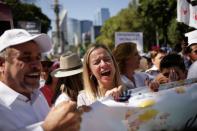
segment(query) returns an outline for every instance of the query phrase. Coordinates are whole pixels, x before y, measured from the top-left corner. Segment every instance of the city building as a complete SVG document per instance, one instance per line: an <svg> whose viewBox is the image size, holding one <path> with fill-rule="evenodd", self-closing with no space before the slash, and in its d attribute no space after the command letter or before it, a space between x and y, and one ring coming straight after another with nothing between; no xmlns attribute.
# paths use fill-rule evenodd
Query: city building
<svg viewBox="0 0 197 131"><path fill-rule="evenodd" d="M94 25L99 26L103 25L106 20L110 18L110 12L108 8L102 8L96 11L98 12L95 14L95 19L94 17L95 21L94 19Z"/></svg>
<svg viewBox="0 0 197 131"><path fill-rule="evenodd" d="M101 32L100 33L101 27L102 26L93 26L91 29L91 42L94 43L95 43L96 39L100 34Z"/></svg>
<svg viewBox="0 0 197 131"><path fill-rule="evenodd" d="M69 45L79 45L77 44L81 43L81 30L80 21L76 19L72 18L68 18L67 25L67 38Z"/></svg>
<svg viewBox="0 0 197 131"><path fill-rule="evenodd" d="M83 44L87 42L90 42L91 41L90 36L91 29L93 25L93 22L89 20L82 20L80 21L81 29L81 41Z"/></svg>

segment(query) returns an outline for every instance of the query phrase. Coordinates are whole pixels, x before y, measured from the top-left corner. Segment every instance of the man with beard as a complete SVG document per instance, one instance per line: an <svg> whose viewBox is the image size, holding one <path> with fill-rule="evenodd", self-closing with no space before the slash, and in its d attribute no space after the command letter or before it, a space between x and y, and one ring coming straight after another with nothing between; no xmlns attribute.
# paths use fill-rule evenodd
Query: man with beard
<svg viewBox="0 0 197 131"><path fill-rule="evenodd" d="M49 111L48 105L45 99L38 89L39 87L41 67L41 53L48 52L51 48L51 41L49 37L45 34L41 34L33 36L26 31L22 29L12 29L4 32L4 33L0 38L0 73L2 77L0 84L0 130L3 131L13 130L22 131L60 131L64 130L71 131L75 131L79 130L80 126L81 118L81 113L76 107L76 103L71 101L67 102L63 102Z"/></svg>

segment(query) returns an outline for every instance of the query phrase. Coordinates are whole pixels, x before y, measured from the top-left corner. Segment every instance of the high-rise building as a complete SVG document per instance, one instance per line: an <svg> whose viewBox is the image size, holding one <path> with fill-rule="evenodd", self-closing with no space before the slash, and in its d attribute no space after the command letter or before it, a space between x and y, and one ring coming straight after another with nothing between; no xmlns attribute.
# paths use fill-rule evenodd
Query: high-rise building
<svg viewBox="0 0 197 131"><path fill-rule="evenodd" d="M85 43L89 41L90 43L90 37L91 27L93 26L93 22L89 20L82 20L80 21L81 29L81 39L82 43Z"/></svg>
<svg viewBox="0 0 197 131"><path fill-rule="evenodd" d="M106 20L110 18L110 12L108 8L102 8L98 10L96 14L94 20L95 18L94 23L94 25L99 25L97 26L103 25Z"/></svg>
<svg viewBox="0 0 197 131"><path fill-rule="evenodd" d="M80 21L81 27L81 33L85 33L90 31L93 24L93 22L89 20L82 20Z"/></svg>
<svg viewBox="0 0 197 131"><path fill-rule="evenodd" d="M80 21L76 19L72 18L68 18L67 25L67 38L69 45L76 45L80 43L81 41L81 30Z"/></svg>
<svg viewBox="0 0 197 131"><path fill-rule="evenodd" d="M100 34L101 32L100 33L101 27L102 26L93 26L91 29L91 42L94 43L95 43L96 39Z"/></svg>

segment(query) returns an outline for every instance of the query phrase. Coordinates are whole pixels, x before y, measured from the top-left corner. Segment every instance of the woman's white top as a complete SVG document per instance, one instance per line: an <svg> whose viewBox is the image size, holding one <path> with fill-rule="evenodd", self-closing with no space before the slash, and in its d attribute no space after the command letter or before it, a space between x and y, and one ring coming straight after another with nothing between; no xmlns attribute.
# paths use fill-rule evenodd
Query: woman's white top
<svg viewBox="0 0 197 131"><path fill-rule="evenodd" d="M91 100L90 97L89 99L85 92L85 90L83 90L79 92L77 101L77 105L78 107L84 105L89 105L95 102L95 100Z"/></svg>
<svg viewBox="0 0 197 131"><path fill-rule="evenodd" d="M61 93L58 97L55 102L55 106L58 106L56 105L64 101L68 101L71 100L70 98L67 94L63 92L64 93Z"/></svg>

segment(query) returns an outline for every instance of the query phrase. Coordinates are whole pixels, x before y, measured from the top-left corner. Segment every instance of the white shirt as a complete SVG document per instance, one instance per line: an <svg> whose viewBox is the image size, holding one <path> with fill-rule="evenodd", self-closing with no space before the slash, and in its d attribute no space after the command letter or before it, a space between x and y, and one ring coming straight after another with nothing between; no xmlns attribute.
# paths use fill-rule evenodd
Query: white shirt
<svg viewBox="0 0 197 131"><path fill-rule="evenodd" d="M142 87L145 86L145 81L146 79L149 80L151 79L149 75L147 73L141 72L135 72L133 75L135 83L136 84L132 83L134 82L132 81L125 76L126 75L121 75L121 79L123 83L126 87L128 89L133 89L138 87Z"/></svg>
<svg viewBox="0 0 197 131"><path fill-rule="evenodd" d="M45 84L46 80L45 80L42 78L40 78L40 87L38 88L42 88Z"/></svg>
<svg viewBox="0 0 197 131"><path fill-rule="evenodd" d="M146 73L150 74L154 79L160 72L158 68L154 65L150 68L151 69L146 70Z"/></svg>
<svg viewBox="0 0 197 131"><path fill-rule="evenodd" d="M64 101L68 101L71 100L69 96L65 93L63 93L65 92L61 93L58 97L55 102L55 106L56 106L60 103Z"/></svg>
<svg viewBox="0 0 197 131"><path fill-rule="evenodd" d="M88 98L88 96L86 94L85 90L83 90L79 92L77 100L77 106L79 107L83 105L89 105L95 102L97 100L92 100ZM98 97L98 99L99 99L99 98Z"/></svg>
<svg viewBox="0 0 197 131"><path fill-rule="evenodd" d="M13 130L20 131L43 131L42 127L41 126L42 121L44 120L49 111L49 107L43 95L42 94L39 90L35 90L32 94L31 96L31 100L29 100L26 96L22 95L10 88L6 85L4 83L0 82L0 130L3 131L9 131Z"/></svg>
<svg viewBox="0 0 197 131"><path fill-rule="evenodd" d="M188 79L193 78L197 78L197 61L195 61L190 67L188 71L187 78Z"/></svg>

